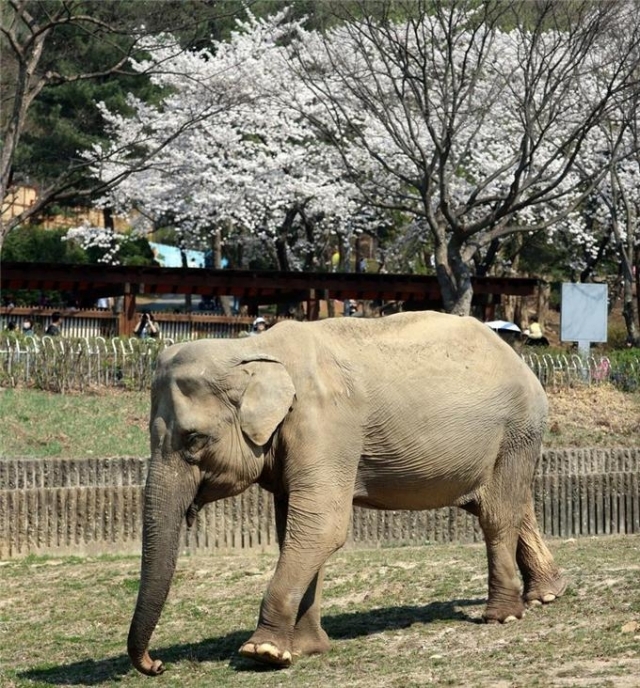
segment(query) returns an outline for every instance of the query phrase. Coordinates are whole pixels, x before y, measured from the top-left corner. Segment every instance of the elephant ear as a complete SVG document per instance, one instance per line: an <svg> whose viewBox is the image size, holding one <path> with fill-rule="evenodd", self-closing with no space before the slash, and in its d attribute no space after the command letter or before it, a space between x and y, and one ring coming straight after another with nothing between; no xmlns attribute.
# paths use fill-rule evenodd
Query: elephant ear
<svg viewBox="0 0 640 688"><path fill-rule="evenodd" d="M238 366L244 374L249 375L239 406L239 418L242 431L255 445L262 446L266 443L287 414L293 402L295 395L295 388L289 374L282 363L275 358L261 356L254 359L242 361Z"/></svg>

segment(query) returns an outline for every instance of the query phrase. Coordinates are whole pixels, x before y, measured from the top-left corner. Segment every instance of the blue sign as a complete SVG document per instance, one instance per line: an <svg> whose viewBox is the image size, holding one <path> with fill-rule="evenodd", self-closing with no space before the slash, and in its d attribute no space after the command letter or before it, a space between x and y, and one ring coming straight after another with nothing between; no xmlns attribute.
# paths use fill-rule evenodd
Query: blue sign
<svg viewBox="0 0 640 688"><path fill-rule="evenodd" d="M183 267L182 253L179 247L153 242L149 242L151 248L155 259L162 267L175 268ZM184 251L187 261L187 267L196 267L200 268L205 266L205 252L188 249Z"/></svg>

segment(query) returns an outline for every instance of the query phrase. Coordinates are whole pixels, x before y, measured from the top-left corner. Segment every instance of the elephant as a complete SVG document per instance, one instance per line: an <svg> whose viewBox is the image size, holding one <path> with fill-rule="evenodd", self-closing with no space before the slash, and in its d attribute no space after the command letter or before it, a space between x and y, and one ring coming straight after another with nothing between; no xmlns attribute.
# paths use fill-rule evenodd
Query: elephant
<svg viewBox="0 0 640 688"><path fill-rule="evenodd" d="M452 505L476 515L485 539L488 564L488 597L483 618L488 622L506 622L522 618L527 605L551 602L565 591L566 582L539 532L531 488L540 455L547 413L547 397L537 378L514 350L477 319L428 311L399 313L380 318L333 318L310 322L282 321L257 337L195 341L169 346L159 357L152 384L150 420L150 460L144 498L140 586L128 637L128 652L133 665L143 674L158 675L164 670L162 661L149 656L149 642L165 603L176 566L182 523L190 527L204 504L238 494L256 482L273 495L279 555L275 570L262 599L256 631L238 650L242 656L280 667L289 667L295 657L326 652L331 643L320 622L324 564L347 540L352 505L378 509L426 510Z"/></svg>

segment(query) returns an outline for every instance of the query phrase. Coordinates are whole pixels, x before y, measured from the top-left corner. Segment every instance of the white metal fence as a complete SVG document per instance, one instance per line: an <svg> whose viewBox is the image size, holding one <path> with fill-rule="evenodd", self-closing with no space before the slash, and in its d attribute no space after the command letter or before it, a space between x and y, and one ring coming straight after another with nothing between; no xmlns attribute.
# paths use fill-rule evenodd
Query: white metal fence
<svg viewBox="0 0 640 688"><path fill-rule="evenodd" d="M541 354L526 352L522 357L545 387L553 388L581 384L595 385L605 383L612 383L625 391L634 391L640 388L640 354L636 357L628 356L622 361L615 361L606 356L594 356L582 357L577 354L555 354L545 353Z"/></svg>
<svg viewBox="0 0 640 688"><path fill-rule="evenodd" d="M111 338L95 337L89 338L39 337L31 336L21 337L0 336L0 386L32 386L53 391L80 390L97 386L118 386L136 389L145 389L149 386L159 351L172 344L172 340L145 340L134 338Z"/></svg>
<svg viewBox="0 0 640 688"><path fill-rule="evenodd" d="M0 386L32 386L53 391L80 390L97 386L118 386L133 389L146 389L151 381L158 353L175 342L174 338L164 337L158 340L121 337L44 337L3 334L0 338ZM640 358L628 356L621 362L616 362L605 356L591 356L584 359L577 355L526 352L522 357L544 386L551 389L576 385L612 383L624 391L640 390ZM234 336L230 331L220 336Z"/></svg>

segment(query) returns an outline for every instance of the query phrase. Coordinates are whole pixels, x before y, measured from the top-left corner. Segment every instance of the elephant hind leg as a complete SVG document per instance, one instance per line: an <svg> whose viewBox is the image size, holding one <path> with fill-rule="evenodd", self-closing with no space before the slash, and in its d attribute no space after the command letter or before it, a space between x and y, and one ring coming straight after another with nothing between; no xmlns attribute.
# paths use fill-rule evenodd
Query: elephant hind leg
<svg viewBox="0 0 640 688"><path fill-rule="evenodd" d="M321 603L324 574L324 565L320 570L311 583L302 599L294 629L293 646L293 656L301 656L319 654L329 651L331 644L328 636L321 625Z"/></svg>
<svg viewBox="0 0 640 688"><path fill-rule="evenodd" d="M515 518L511 509L504 504L498 504L494 498L484 497L462 505L464 509L477 516L484 536L488 562L488 598L483 617L487 623L503 623L522 618L525 610L521 590L521 583L516 564L516 552L519 534L519 519Z"/></svg>
<svg viewBox="0 0 640 688"><path fill-rule="evenodd" d="M493 527L483 527L487 552L489 573L488 592L488 600L483 616L485 622L507 622L522 618L525 608L522 600L520 579L517 573L515 557L517 538L517 532L514 528L503 529L497 532Z"/></svg>
<svg viewBox="0 0 640 688"><path fill-rule="evenodd" d="M564 593L567 583L556 564L539 531L533 505L533 500L529 498L524 509L524 513L517 538L516 553L516 561L524 583L523 601L529 605L544 604L552 602ZM489 600L484 617L487 621L494 620L506 620L500 610L503 605L499 600L504 599L504 592L492 597L491 588L492 577L499 580L510 579L513 575L510 568L506 574L497 570L492 576L492 569L504 568L504 553L504 544L488 544L487 531L484 526L481 506L478 501L473 501L461 506L467 511L479 518L486 538L490 580ZM521 614L516 610L515 618L520 618Z"/></svg>
<svg viewBox="0 0 640 688"><path fill-rule="evenodd" d="M533 505L529 504L526 509L518 541L516 557L524 582L524 600L531 605L548 603L553 601L564 593L567 583L556 564L551 553L544 542L539 531Z"/></svg>

